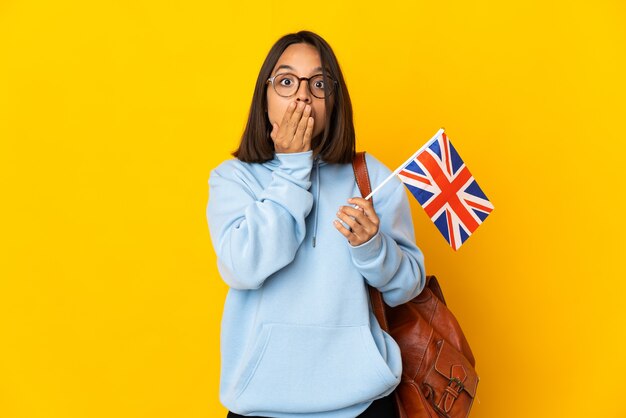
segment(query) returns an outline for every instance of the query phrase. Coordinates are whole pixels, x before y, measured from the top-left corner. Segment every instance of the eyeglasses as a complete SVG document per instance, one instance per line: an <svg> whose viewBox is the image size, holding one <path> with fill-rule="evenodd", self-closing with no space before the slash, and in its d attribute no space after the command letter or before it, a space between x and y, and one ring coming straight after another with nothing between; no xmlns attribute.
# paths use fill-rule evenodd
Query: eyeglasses
<svg viewBox="0 0 626 418"><path fill-rule="evenodd" d="M290 97L296 94L300 86L301 80L306 80L309 88L309 90L314 97L322 99L331 95L337 82L328 76L326 77L327 83L321 73L308 78L306 77L297 77L296 75L289 73L281 73L275 75L267 80L265 84L271 84L278 95L282 97Z"/></svg>

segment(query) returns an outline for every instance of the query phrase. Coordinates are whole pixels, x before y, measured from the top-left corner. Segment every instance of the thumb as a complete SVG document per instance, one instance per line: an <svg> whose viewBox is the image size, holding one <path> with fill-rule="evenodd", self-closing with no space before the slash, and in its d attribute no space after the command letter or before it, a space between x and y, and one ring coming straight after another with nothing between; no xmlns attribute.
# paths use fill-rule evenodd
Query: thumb
<svg viewBox="0 0 626 418"><path fill-rule="evenodd" d="M272 123L272 130L270 134L270 136L272 140L276 140L277 133L278 129L278 125L276 123Z"/></svg>

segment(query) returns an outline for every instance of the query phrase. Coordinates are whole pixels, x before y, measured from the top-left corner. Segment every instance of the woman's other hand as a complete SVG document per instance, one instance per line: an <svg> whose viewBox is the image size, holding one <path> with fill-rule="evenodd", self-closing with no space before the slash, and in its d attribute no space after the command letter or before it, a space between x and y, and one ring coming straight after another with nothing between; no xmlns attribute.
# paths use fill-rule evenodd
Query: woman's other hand
<svg viewBox="0 0 626 418"><path fill-rule="evenodd" d="M311 113L311 106L302 102L292 102L287 108L285 112L280 126L275 123L272 124L273 128L270 136L274 143L275 153L293 153L309 151L311 148L311 139L314 123L313 117L310 117Z"/></svg>
<svg viewBox="0 0 626 418"><path fill-rule="evenodd" d="M357 205L357 208L350 206L341 206L337 214L338 218L350 227L350 231L346 228L337 220L334 221L334 225L338 231L346 237L350 245L357 246L369 241L378 232L380 221L373 207L372 201L357 197L348 199L349 204Z"/></svg>

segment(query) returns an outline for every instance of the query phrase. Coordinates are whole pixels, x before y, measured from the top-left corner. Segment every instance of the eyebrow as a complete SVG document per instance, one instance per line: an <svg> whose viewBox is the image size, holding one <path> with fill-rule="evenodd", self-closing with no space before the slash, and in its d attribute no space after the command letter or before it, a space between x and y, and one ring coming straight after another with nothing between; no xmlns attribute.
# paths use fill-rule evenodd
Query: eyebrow
<svg viewBox="0 0 626 418"><path fill-rule="evenodd" d="M285 64L281 65L276 69L275 74L281 69L287 69L293 71L295 71L295 68ZM320 66L313 69L313 73L317 72L318 71L322 71L322 67Z"/></svg>

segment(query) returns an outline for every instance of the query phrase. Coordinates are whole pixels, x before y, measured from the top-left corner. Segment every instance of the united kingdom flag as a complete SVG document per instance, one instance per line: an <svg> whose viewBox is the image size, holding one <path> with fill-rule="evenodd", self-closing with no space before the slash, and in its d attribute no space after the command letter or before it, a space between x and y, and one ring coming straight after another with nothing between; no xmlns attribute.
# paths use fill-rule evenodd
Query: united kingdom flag
<svg viewBox="0 0 626 418"><path fill-rule="evenodd" d="M487 217L494 208L479 186L447 137L445 133L441 133L397 173L399 177L419 202L444 237L455 251L460 247Z"/></svg>

